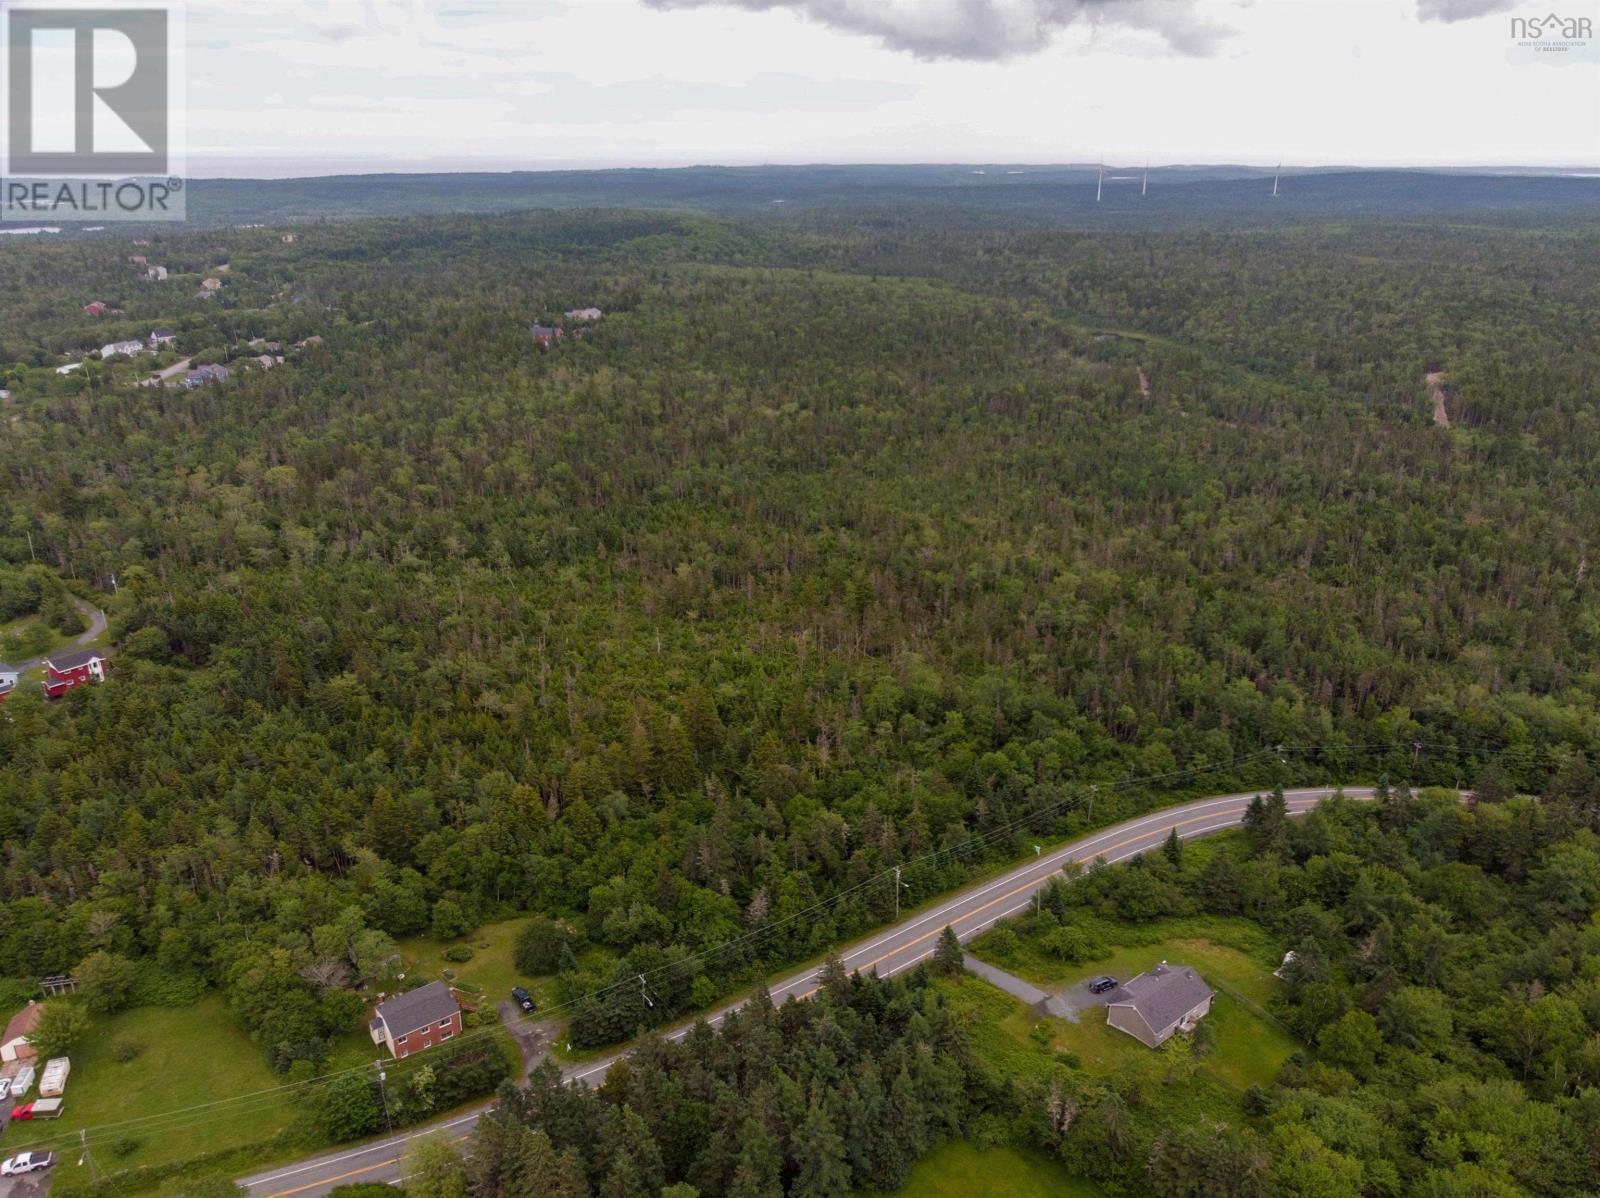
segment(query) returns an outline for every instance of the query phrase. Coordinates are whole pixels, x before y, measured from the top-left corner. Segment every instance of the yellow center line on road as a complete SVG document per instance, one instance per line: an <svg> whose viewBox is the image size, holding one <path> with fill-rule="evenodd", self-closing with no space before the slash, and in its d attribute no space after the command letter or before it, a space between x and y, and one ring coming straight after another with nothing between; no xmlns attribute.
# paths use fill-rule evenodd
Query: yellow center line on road
<svg viewBox="0 0 1600 1198"><path fill-rule="evenodd" d="M286 1198L311 1190L334 1185L347 1179L371 1172L375 1170L396 1164L403 1160L403 1156L396 1156L356 1169L289 1189L279 1191L263 1196L263 1198ZM471 1137L469 1133L446 1142L450 1144L459 1144Z"/></svg>
<svg viewBox="0 0 1600 1198"><path fill-rule="evenodd" d="M1209 821L1241 809L1237 808L1229 811L1212 812L1144 833L1100 849L1094 854L1097 858L1147 839L1191 824ZM961 923L1023 893L1037 888L1048 881L1050 874L1045 877L1035 879L953 919L950 926ZM942 934L944 928L937 928L895 947L851 971L856 972L868 969L929 939ZM815 987L795 997L803 1000L815 995L820 987Z"/></svg>
<svg viewBox="0 0 1600 1198"><path fill-rule="evenodd" d="M1214 810L1155 829L1146 830L1114 844L1097 848L1093 860L1146 840L1185 827L1236 814L1248 808L1246 802L1222 811ZM262 1195L261 1198L289 1198L307 1191L327 1187L350 1178L399 1163L404 1157L396 1156L367 1166L293 1188ZM1053 869L1043 877L1034 879L952 919L949 926L962 923L1018 896L1041 886L1057 871ZM942 933L942 926L896 946L850 971L857 972L869 969ZM609 1070L614 1060L574 1075L572 1080L579 1080L602 1069ZM810 999L821 987L791 995L799 1000ZM454 1144L463 1142L470 1137L465 1135L447 1142ZM1291 810L1288 814L1304 814Z"/></svg>

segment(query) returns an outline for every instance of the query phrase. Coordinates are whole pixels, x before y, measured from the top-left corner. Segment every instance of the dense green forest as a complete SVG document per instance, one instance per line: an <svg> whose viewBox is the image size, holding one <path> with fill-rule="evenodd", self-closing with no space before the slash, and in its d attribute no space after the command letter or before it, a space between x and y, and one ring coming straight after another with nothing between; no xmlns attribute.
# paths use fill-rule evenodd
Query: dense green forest
<svg viewBox="0 0 1600 1198"><path fill-rule="evenodd" d="M1196 793L1308 779L1474 785L1487 803L1584 775L1599 745L1592 545L1600 514L1594 405L1597 234L1590 219L1086 232L958 228L907 209L867 222L827 213L779 224L630 211L389 220L312 227L157 234L136 252L197 277L229 265L213 299L144 279L110 239L6 246L0 256L0 375L12 396L0 434L0 564L40 563L112 613L114 677L52 705L19 692L0 721L0 957L16 987L103 953L220 988L278 1070L311 1074L389 967L393 938L428 931L445 939L520 910L567 920L551 963L578 1046L616 1042L888 918L894 889L862 883L904 863L911 901L946 889L1034 841ZM63 359L160 326L177 331L177 352L235 366L229 382L192 389L132 386L142 372L115 360L56 375ZM322 337L270 371L250 368L252 338L292 343ZM1447 372L1454 429L1434 427L1423 373ZM1600 826L1593 785L1573 793L1571 825ZM568 324L569 335L545 351L527 335L534 320ZM607 313L585 336L562 312L592 304ZM659 977L654 1006L617 980Z"/></svg>
<svg viewBox="0 0 1600 1198"><path fill-rule="evenodd" d="M1481 174L1472 172L1335 168L1286 171L1281 196L1272 196L1273 169L1233 165L1182 165L1148 168L1148 187L1110 185L1097 195L1098 166L1088 165L991 164L986 171L967 164L878 164L556 170L249 179L191 179L185 218L192 224L217 226L424 213L447 214L617 206L783 217L796 212L848 209L880 216L912 210L918 220L1013 228L1021 225L1166 226L1200 221L1250 226L1319 219L1369 219L1374 214L1495 219L1510 212L1540 219L1554 212L1591 209L1600 201L1600 184L1584 173Z"/></svg>
<svg viewBox="0 0 1600 1198"><path fill-rule="evenodd" d="M1052 956L1096 958L1099 939L1171 917L1246 917L1295 950L1280 1011L1302 1044L1270 1086L1253 1087L1237 1105L1220 1096L1180 1115L1168 1098L1217 1047L1211 1022L1153 1052L1142 1047L1107 1074L1063 1054L995 1055L974 1040L966 993L982 982L960 979L959 948L908 976L850 979L831 961L817 1000L774 1008L762 995L714 1032L702 1022L681 1042L649 1040L597 1089L565 1087L553 1067L537 1072L528 1090L508 1089L462 1151L437 1142L416 1152L408 1185L415 1198L529 1198L537 1194L620 1198L784 1195L844 1198L855 1184L892 1192L920 1152L954 1135L1041 1151L1108 1193L1168 1198L1359 1198L1364 1195L1496 1198L1590 1194L1600 1158L1600 841L1576 809L1596 787L1589 773L1569 773L1544 796L1464 807L1454 795L1386 791L1374 805L1337 800L1292 823L1278 794L1255 804L1247 842L1191 861L1182 847L1052 884L1037 909L978 942L983 954L1030 942Z"/></svg>

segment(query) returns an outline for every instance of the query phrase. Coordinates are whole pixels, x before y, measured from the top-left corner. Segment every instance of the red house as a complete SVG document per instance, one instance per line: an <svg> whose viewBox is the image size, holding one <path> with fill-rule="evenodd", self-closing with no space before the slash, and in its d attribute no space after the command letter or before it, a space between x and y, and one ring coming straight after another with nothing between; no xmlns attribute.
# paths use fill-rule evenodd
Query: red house
<svg viewBox="0 0 1600 1198"><path fill-rule="evenodd" d="M97 317L106 314L108 310L108 305L101 301L94 301L83 306L83 310L84 314Z"/></svg>
<svg viewBox="0 0 1600 1198"><path fill-rule="evenodd" d="M74 687L85 683L104 681L107 659L98 650L83 650L47 657L44 662L46 674L43 685L47 698L54 699Z"/></svg>
<svg viewBox="0 0 1600 1198"><path fill-rule="evenodd" d="M369 1023L369 1030L374 1044L385 1044L395 1058L402 1058L457 1036L462 1030L461 1010L451 991L444 983L436 981L384 1001L375 1008L374 1017Z"/></svg>

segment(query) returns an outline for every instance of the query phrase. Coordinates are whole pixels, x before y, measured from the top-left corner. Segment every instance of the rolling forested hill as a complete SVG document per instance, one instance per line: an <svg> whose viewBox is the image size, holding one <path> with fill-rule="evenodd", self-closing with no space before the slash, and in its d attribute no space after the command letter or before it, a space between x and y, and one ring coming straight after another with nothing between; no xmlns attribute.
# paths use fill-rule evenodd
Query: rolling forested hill
<svg viewBox="0 0 1600 1198"><path fill-rule="evenodd" d="M138 252L198 276L228 264L217 299L140 280L111 240L0 247L0 380L13 394L0 440L0 563L43 563L113 614L114 678L53 705L19 692L0 720L0 962L17 979L66 970L100 949L220 986L280 1071L317 1061L351 1014L307 978L341 909L380 938L460 931L519 910L568 916L584 952L559 959L567 996L676 962L651 1008L625 990L579 1010L572 1039L594 1045L706 1003L774 963L813 955L892 911L894 893L855 884L904 861L912 899L940 891L1032 838L1083 826L1089 786L1101 787L1095 822L1185 793L1304 780L1393 779L1563 796L1563 830L1599 824L1596 639L1598 237L1592 220L1107 231L949 229L905 209L866 223L828 212L779 225L640 211L395 219L314 227L163 234ZM136 367L69 355L159 325L176 328L179 353L234 368L218 387L135 387ZM1444 372L1451 428L1435 425L1427 372ZM292 345L276 368L252 368L253 337ZM527 333L536 320L567 328L547 350ZM587 330L561 313L593 304L607 314ZM711 968L697 953L754 932Z"/></svg>

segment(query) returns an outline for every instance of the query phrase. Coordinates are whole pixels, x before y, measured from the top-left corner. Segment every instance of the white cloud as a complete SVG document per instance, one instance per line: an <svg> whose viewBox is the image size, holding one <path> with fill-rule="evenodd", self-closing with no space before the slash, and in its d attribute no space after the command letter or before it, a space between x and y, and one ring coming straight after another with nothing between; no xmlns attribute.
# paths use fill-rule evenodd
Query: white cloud
<svg viewBox="0 0 1600 1198"><path fill-rule="evenodd" d="M756 12L790 9L817 23L849 33L871 36L889 48L908 52L920 58L1002 61L1042 50L1070 27L1121 26L1158 33L1175 51L1198 54L1211 53L1227 30L1199 13L1195 0L646 0L651 6L663 9L733 7Z"/></svg>
<svg viewBox="0 0 1600 1198"><path fill-rule="evenodd" d="M1472 20L1499 0L1249 3L1203 0L587 0L572 3L457 0L209 0L190 9L191 153L459 159L470 154L533 165L560 160L657 163L705 161L1121 161L1474 162L1593 162L1600 158L1590 70L1507 65L1501 22Z"/></svg>

